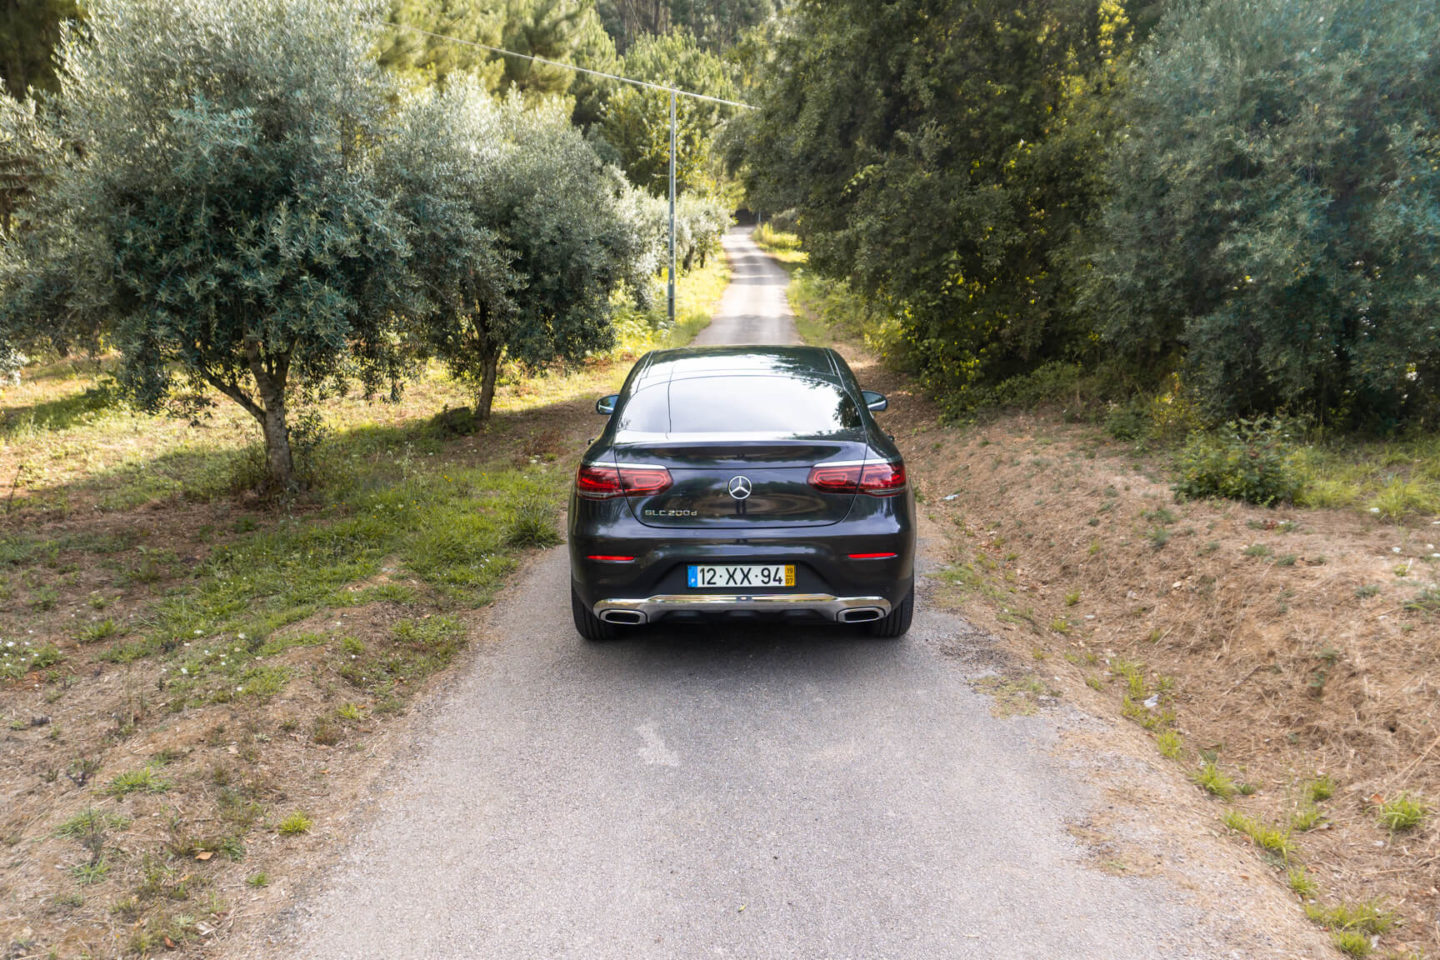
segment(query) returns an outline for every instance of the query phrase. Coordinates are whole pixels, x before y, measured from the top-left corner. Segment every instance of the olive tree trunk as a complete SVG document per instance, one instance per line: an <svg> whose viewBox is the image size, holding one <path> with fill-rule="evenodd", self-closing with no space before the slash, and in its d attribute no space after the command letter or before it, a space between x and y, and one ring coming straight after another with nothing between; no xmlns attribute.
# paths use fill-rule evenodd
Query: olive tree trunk
<svg viewBox="0 0 1440 960"><path fill-rule="evenodd" d="M247 341L244 348L247 365L256 387L254 396L240 384L232 371L226 377L211 371L200 372L206 381L236 402L254 417L261 429L265 441L268 485L270 489L285 492L295 489L294 464L288 429L285 393L292 350L277 354L265 353L257 341Z"/></svg>
<svg viewBox="0 0 1440 960"><path fill-rule="evenodd" d="M487 423L490 417L498 374L498 366L504 349L482 352L481 363L481 385L476 399L475 412L476 421L482 424Z"/></svg>

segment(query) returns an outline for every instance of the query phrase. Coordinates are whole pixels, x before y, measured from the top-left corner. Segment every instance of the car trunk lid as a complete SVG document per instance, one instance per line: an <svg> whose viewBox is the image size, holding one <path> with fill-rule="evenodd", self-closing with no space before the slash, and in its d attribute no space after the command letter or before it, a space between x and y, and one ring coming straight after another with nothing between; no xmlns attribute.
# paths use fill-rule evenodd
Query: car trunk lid
<svg viewBox="0 0 1440 960"><path fill-rule="evenodd" d="M770 440L726 438L671 440L614 447L617 466L663 466L671 472L672 485L657 494L626 498L637 520L650 527L737 529L755 526L823 526L838 523L848 514L856 493L819 490L809 483L811 468L820 463L864 460L866 452L862 433L843 438Z"/></svg>

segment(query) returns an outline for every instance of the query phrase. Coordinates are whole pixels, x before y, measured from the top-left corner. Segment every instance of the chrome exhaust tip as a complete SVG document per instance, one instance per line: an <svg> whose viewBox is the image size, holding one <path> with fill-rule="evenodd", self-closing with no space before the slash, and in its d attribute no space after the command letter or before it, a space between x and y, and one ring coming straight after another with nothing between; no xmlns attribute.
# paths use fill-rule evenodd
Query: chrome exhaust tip
<svg viewBox="0 0 1440 960"><path fill-rule="evenodd" d="M599 619L607 623L629 625L639 625L646 623L646 615L638 611L622 609L607 609L599 613Z"/></svg>
<svg viewBox="0 0 1440 960"><path fill-rule="evenodd" d="M839 621L843 623L861 623L877 621L884 617L884 613L879 607L857 607L841 611L839 615Z"/></svg>

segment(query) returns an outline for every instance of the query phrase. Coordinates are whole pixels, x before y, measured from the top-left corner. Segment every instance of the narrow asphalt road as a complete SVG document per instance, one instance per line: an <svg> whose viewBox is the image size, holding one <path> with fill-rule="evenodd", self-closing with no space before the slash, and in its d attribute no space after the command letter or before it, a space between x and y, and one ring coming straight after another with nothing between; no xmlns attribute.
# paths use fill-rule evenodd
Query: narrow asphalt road
<svg viewBox="0 0 1440 960"><path fill-rule="evenodd" d="M731 282L721 299L714 321L693 340L695 345L752 344L801 344L786 295L788 274L757 247L750 237L750 228L734 227L723 236L722 243L731 266Z"/></svg>
<svg viewBox="0 0 1440 960"><path fill-rule="evenodd" d="M1187 896L1160 878L1120 877L1096 870L1068 831L1099 799L1072 768L1052 757L1059 716L999 719L970 684L978 667L953 653L963 647L983 659L990 640L959 619L922 602L909 637L882 642L833 629L722 627L647 632L614 644L585 644L570 625L564 547L545 553L502 600L472 662L431 708L424 734L409 748L329 875L298 903L267 948L274 957L635 960L639 958L904 958L1027 958L1095 960L1280 956L1268 950L1233 952ZM784 304L784 274L766 262L744 236L732 233L725 243L735 261L735 286L703 342L797 339Z"/></svg>

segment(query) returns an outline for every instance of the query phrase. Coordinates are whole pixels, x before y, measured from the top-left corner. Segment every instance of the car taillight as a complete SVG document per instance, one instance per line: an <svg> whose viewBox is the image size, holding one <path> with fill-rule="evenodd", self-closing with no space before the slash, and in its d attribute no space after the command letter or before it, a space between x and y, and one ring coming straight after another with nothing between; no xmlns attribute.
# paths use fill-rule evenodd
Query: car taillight
<svg viewBox="0 0 1440 960"><path fill-rule="evenodd" d="M894 463L817 465L810 470L809 484L817 489L828 492L861 492L875 496L890 496L902 492L906 485L906 476L903 462Z"/></svg>
<svg viewBox="0 0 1440 960"><path fill-rule="evenodd" d="M672 484L672 479L668 469L647 467L622 467L620 469L620 480L626 496L645 496L657 494L669 488Z"/></svg>
<svg viewBox="0 0 1440 960"><path fill-rule="evenodd" d="M860 483L860 491L875 496L888 496L903 492L907 481L905 468L902 462L871 464L864 467Z"/></svg>
<svg viewBox="0 0 1440 960"><path fill-rule="evenodd" d="M622 496L640 496L657 494L670 487L673 481L667 468L647 467L618 467L587 464L582 464L576 476L576 489L580 496L592 499L607 499Z"/></svg>

